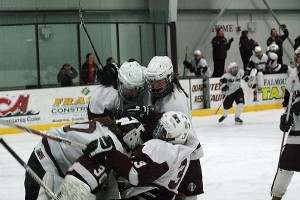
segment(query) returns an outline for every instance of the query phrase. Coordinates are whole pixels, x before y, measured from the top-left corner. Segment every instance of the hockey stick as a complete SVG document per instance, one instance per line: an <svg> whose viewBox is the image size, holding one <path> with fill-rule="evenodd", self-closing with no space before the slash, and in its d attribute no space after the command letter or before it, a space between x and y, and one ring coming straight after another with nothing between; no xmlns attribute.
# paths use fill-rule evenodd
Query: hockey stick
<svg viewBox="0 0 300 200"><path fill-rule="evenodd" d="M220 104L218 108L214 113L212 110L212 114L215 115L217 114L225 100L227 96L228 95L225 95Z"/></svg>
<svg viewBox="0 0 300 200"><path fill-rule="evenodd" d="M83 29L91 46L96 57L99 64L101 68L102 69L103 69L103 65L102 64L99 56L92 41L90 36L85 26L85 22L84 21L82 12L81 7L81 0L79 0L79 14L80 22L80 26L84 28Z"/></svg>
<svg viewBox="0 0 300 200"><path fill-rule="evenodd" d="M51 199L58 200L56 196L51 190L38 176L29 166L25 164L25 163L11 148L3 139L4 138L0 138L0 142L7 150L18 162L21 166L22 165L25 170L37 183L38 184L43 188L49 197L51 197Z"/></svg>
<svg viewBox="0 0 300 200"><path fill-rule="evenodd" d="M185 78L185 74L186 66L184 65L183 78L184 79ZM187 56L188 48L187 46L186 49L185 60L187 60Z"/></svg>
<svg viewBox="0 0 300 200"><path fill-rule="evenodd" d="M284 145L286 136L287 134L288 136L287 132L284 132L283 135L281 145L280 151L278 164L276 173L271 187L271 195L272 197L272 193L275 181L277 177L279 170L280 165L280 161L283 151L283 147L284 149L285 143ZM290 121L289 120L289 117L292 104L292 100L294 92L295 79L294 81L293 79L292 83L291 92L289 98L288 106L287 109L286 122Z"/></svg>
<svg viewBox="0 0 300 200"><path fill-rule="evenodd" d="M26 132L29 133L44 137L45 137L54 141L55 141L69 145L73 147L82 149L82 150L86 149L86 145L67 139L57 136L46 134L48 133L43 133L39 131L29 128L19 125L13 123L0 119L0 125L2 125L18 129Z"/></svg>

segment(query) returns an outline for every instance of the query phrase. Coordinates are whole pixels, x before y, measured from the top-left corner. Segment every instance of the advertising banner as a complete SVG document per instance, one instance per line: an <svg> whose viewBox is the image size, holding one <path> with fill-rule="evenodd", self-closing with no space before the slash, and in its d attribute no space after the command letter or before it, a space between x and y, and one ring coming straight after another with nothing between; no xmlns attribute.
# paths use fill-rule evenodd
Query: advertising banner
<svg viewBox="0 0 300 200"><path fill-rule="evenodd" d="M190 95L191 101L191 110L197 110L202 109L204 108L204 104L203 87L203 79L191 79L190 82L191 91Z"/></svg>
<svg viewBox="0 0 300 200"><path fill-rule="evenodd" d="M29 125L50 124L55 123L78 122L87 121L87 106L92 93L97 86L83 86L81 87L71 87L47 89L24 90L4 92L6 91L0 92L0 119L1 119L27 126Z"/></svg>

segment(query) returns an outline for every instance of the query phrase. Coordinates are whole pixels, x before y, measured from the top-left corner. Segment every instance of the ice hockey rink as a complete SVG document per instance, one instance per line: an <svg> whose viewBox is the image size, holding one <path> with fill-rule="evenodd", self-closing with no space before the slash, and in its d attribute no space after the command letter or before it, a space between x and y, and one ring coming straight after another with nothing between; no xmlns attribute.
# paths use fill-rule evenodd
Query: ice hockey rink
<svg viewBox="0 0 300 200"><path fill-rule="evenodd" d="M194 127L201 142L206 156L201 160L202 163L205 194L201 195L198 199L213 200L262 200L271 199L270 194L270 189L276 169L281 142L282 134L279 128L279 118L283 109L269 111L253 112L241 114L245 125L235 125L233 116L231 115L220 125L217 121L220 116L198 117L193 118ZM5 149L1 145L0 150L0 200L17 200L24 199L24 190L23 186L24 176L24 170ZM26 134L17 134L13 135L4 135L3 137L8 144L26 161L29 157L33 148L42 139L37 136ZM284 199L291 200L299 200L299 195L300 175L296 173L293 178Z"/></svg>

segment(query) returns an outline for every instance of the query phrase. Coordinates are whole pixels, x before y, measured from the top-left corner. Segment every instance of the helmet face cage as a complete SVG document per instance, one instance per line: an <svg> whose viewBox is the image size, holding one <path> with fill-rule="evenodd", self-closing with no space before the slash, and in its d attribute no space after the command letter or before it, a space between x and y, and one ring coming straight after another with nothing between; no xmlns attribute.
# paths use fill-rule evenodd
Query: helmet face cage
<svg viewBox="0 0 300 200"><path fill-rule="evenodd" d="M133 103L137 101L138 96L141 89L132 89L127 87L121 82L120 81L118 91L121 98L125 101L129 103Z"/></svg>
<svg viewBox="0 0 300 200"><path fill-rule="evenodd" d="M235 66L230 68L230 73L234 76L236 76L239 70L238 66Z"/></svg>
<svg viewBox="0 0 300 200"><path fill-rule="evenodd" d="M153 138L156 139L166 140L167 134L167 132L163 125L164 124L162 124L159 122L155 129L153 133Z"/></svg>
<svg viewBox="0 0 300 200"><path fill-rule="evenodd" d="M163 97L169 94L173 90L173 86L172 75L169 75L168 77L161 80L151 80L149 79L147 80L148 88L153 96L154 97L162 98Z"/></svg>

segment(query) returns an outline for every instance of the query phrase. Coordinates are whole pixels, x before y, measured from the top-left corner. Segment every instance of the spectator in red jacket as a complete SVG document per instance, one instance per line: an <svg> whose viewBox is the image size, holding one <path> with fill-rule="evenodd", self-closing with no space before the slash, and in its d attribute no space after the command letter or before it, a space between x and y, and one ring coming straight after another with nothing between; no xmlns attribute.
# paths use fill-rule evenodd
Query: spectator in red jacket
<svg viewBox="0 0 300 200"><path fill-rule="evenodd" d="M82 65L80 77L81 77L81 85L93 85L95 83L96 79L96 74L99 68L97 64L94 61L94 55L92 53L88 53L86 56L86 60L84 64Z"/></svg>

